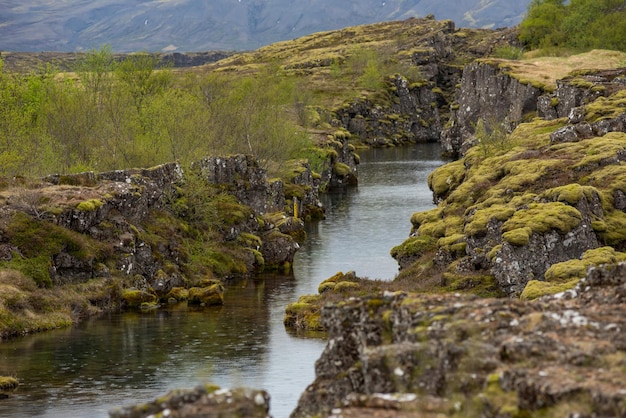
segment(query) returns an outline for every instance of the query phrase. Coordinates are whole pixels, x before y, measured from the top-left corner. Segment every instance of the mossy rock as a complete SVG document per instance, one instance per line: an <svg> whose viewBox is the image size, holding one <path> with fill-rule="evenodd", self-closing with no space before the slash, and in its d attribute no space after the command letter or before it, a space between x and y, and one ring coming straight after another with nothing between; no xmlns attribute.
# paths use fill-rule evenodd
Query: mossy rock
<svg viewBox="0 0 626 418"><path fill-rule="evenodd" d="M465 177L465 168L463 160L459 160L445 165L434 170L428 177L428 185L435 195L441 197L445 197L460 185Z"/></svg>
<svg viewBox="0 0 626 418"><path fill-rule="evenodd" d="M436 239L429 235L418 235L409 238L399 245L392 248L390 252L391 256L395 259L406 257L408 256L413 257L419 257L429 251L436 249L437 245Z"/></svg>
<svg viewBox="0 0 626 418"><path fill-rule="evenodd" d="M308 330L322 330L324 329L320 321L320 307L318 303L319 299L319 295L302 295L298 301L290 304L286 306L283 322L286 327Z"/></svg>
<svg viewBox="0 0 626 418"><path fill-rule="evenodd" d="M0 393L3 393L15 391L18 387L19 386L19 382L16 378L8 376L0 376Z"/></svg>
<svg viewBox="0 0 626 418"><path fill-rule="evenodd" d="M626 261L626 253L620 252L611 247L607 246L589 250L584 253L580 260L574 259L559 263L554 264L548 269L544 275L547 282L556 283L563 283L575 279L580 279L585 277L587 271L590 266L596 266L604 264L615 264L619 262Z"/></svg>
<svg viewBox="0 0 626 418"><path fill-rule="evenodd" d="M189 296L189 290L183 287L173 287L168 293L165 298L165 299L169 301L169 300L173 299L177 301L183 301L188 300Z"/></svg>
<svg viewBox="0 0 626 418"><path fill-rule="evenodd" d="M333 173L338 176L341 177L346 177L353 174L349 166L345 164L340 162L336 162L333 166Z"/></svg>
<svg viewBox="0 0 626 418"><path fill-rule="evenodd" d="M353 290L359 289L361 286L360 284L355 282L349 281L339 281L341 282L337 282L333 290L333 291L338 292L347 292Z"/></svg>
<svg viewBox="0 0 626 418"><path fill-rule="evenodd" d="M531 229L534 233L542 234L554 229L562 234L567 233L580 224L582 218L580 212L575 208L561 202L550 202L548 203L538 203L530 204L527 208L516 211L502 226L502 231L505 232L527 227Z"/></svg>
<svg viewBox="0 0 626 418"><path fill-rule="evenodd" d="M318 287L318 293L321 294L325 292L334 290L339 282L355 282L357 279L356 275L354 271L350 271L346 273L340 272L336 273L332 276L323 281Z"/></svg>
<svg viewBox="0 0 626 418"><path fill-rule="evenodd" d="M526 285L520 296L520 299L527 300L533 300L542 296L559 293L574 288L580 279L576 278L564 283L552 283L543 281L533 280L529 281Z"/></svg>
<svg viewBox="0 0 626 418"><path fill-rule="evenodd" d="M103 206L105 204L99 199L89 199L91 200L81 202L77 205L77 209L81 211L87 212L91 212Z"/></svg>
<svg viewBox="0 0 626 418"><path fill-rule="evenodd" d="M135 289L125 289L122 294L122 298L125 302L128 307L135 308L141 307L142 303L155 303L157 300L157 296L154 294L143 290Z"/></svg>
<svg viewBox="0 0 626 418"><path fill-rule="evenodd" d="M507 205L495 204L483 209L476 210L470 218L469 222L464 226L464 233L468 236L481 236L486 234L488 222L497 221L503 222L509 219L515 213L515 209Z"/></svg>
<svg viewBox="0 0 626 418"><path fill-rule="evenodd" d="M221 283L217 283L206 287L193 287L189 289L188 304L195 304L205 306L212 306L223 305L224 299L223 292L224 294L224 289Z"/></svg>
<svg viewBox="0 0 626 418"><path fill-rule="evenodd" d="M550 199L572 205L576 205L584 196L590 201L594 194L598 195L599 193L595 187L589 186L583 186L577 183L573 183L566 185L557 187L545 191L542 195Z"/></svg>
<svg viewBox="0 0 626 418"><path fill-rule="evenodd" d="M318 287L318 293L321 294L322 294L328 291L333 291L336 285L336 283L335 282L323 281Z"/></svg>
<svg viewBox="0 0 626 418"><path fill-rule="evenodd" d="M522 227L507 231L502 234L503 240L513 245L518 246L523 246L528 245L533 232L530 227Z"/></svg>

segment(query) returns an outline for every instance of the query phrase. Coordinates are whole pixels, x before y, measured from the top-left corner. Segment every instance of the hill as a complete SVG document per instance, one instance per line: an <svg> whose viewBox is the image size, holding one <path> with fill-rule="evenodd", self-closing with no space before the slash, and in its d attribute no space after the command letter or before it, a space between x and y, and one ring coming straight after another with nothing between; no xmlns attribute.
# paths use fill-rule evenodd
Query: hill
<svg viewBox="0 0 626 418"><path fill-rule="evenodd" d="M361 0L346 2L323 0L310 1L218 0L207 2L196 0L144 0L136 2L117 0L80 0L48 2L29 0L17 3L6 0L0 0L0 51L77 51L97 48L104 44L110 44L115 52L146 51L155 52L223 50L243 50L254 49L277 41L291 39L316 32L369 23L418 17L434 14L438 19L451 19L460 27L489 28L518 25L526 10L529 0L512 2L507 0L442 0Z"/></svg>

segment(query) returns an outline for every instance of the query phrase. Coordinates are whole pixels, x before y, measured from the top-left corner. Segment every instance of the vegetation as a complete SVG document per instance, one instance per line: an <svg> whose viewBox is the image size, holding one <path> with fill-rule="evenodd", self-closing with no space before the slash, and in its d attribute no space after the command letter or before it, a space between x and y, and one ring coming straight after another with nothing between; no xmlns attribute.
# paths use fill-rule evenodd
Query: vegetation
<svg viewBox="0 0 626 418"><path fill-rule="evenodd" d="M534 0L530 3L527 15L520 25L520 40L531 48L555 49L555 47L576 50L588 50L596 48L612 49L626 52L626 11L623 0L573 0L569 1L561 0Z"/></svg>
<svg viewBox="0 0 626 418"><path fill-rule="evenodd" d="M170 161L191 162L206 154L233 153L246 153L254 155L261 161L284 161L295 156L301 148L308 146L308 139L289 117L295 102L296 86L293 77L276 77L277 68L271 66L252 77L230 77L226 74L177 74L167 68L157 68L156 58L147 54L134 54L121 61L115 61L109 47L88 52L77 65L75 74L59 74L50 66L25 74L5 72L0 61L0 176L25 175L29 176L86 171L104 171L134 167L147 167Z"/></svg>

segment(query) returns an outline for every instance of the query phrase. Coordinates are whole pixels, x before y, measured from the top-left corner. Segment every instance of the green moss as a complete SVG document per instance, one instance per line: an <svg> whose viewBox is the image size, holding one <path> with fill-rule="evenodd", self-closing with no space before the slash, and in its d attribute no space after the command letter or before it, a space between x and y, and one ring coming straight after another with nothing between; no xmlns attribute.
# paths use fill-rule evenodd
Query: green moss
<svg viewBox="0 0 626 418"><path fill-rule="evenodd" d="M571 167L573 169L591 169L602 165L602 161L615 159L618 154L624 151L626 147L626 133L618 132L610 132L602 137L589 139L575 143L568 143L568 147L560 148L561 152L571 155L575 153L581 156Z"/></svg>
<svg viewBox="0 0 626 418"><path fill-rule="evenodd" d="M577 183L572 183L567 185L561 186L547 190L541 194L549 199L567 203L571 205L576 205L584 196L591 200L592 194L598 194L598 190L594 187L588 186L582 186Z"/></svg>
<svg viewBox="0 0 626 418"><path fill-rule="evenodd" d="M502 227L503 232L511 231L516 229L528 227L535 233L545 233L551 230L556 230L561 233L564 234L579 225L581 220L581 215L578 210L561 202L550 202L546 203L535 203L528 205L528 208L516 211L511 218L504 223Z"/></svg>
<svg viewBox="0 0 626 418"><path fill-rule="evenodd" d="M81 202L77 205L77 209L81 211L90 212L95 210L99 208L104 204L101 200L97 199L89 199L91 200Z"/></svg>
<svg viewBox="0 0 626 418"><path fill-rule="evenodd" d="M184 301L188 299L189 297L189 290L183 287L175 287L170 290L166 296L166 300L175 299L173 300L180 301Z"/></svg>
<svg viewBox="0 0 626 418"><path fill-rule="evenodd" d="M339 281L341 282L337 282L333 290L336 292L345 292L353 290L360 288L360 284L355 282L349 281Z"/></svg>
<svg viewBox="0 0 626 418"><path fill-rule="evenodd" d="M337 283L325 281L318 286L318 293L321 294L328 291L333 291Z"/></svg>
<svg viewBox="0 0 626 418"><path fill-rule="evenodd" d="M421 225L428 222L435 222L443 218L444 213L442 208L436 208L431 210L413 213L410 220L412 224L414 229L417 229Z"/></svg>
<svg viewBox="0 0 626 418"><path fill-rule="evenodd" d="M461 291L465 293L473 294L482 297L502 297L503 293L500 289L494 276L474 273L470 274L461 274L449 271L443 274L444 282L443 281L444 289L448 292L456 292ZM453 270L454 266L451 266L449 270Z"/></svg>
<svg viewBox="0 0 626 418"><path fill-rule="evenodd" d="M437 243L436 239L429 235L419 235L408 238L400 245L393 247L390 252L391 256L396 259L408 256L418 257L427 252L433 250L437 247Z"/></svg>
<svg viewBox="0 0 626 418"><path fill-rule="evenodd" d="M465 168L463 159L447 164L434 170L428 177L428 185L433 192L438 196L446 196L457 187L462 182L465 177Z"/></svg>
<svg viewBox="0 0 626 418"><path fill-rule="evenodd" d="M338 176L341 177L345 177L352 174L351 170L349 166L345 164L340 162L336 162L333 166L333 173Z"/></svg>
<svg viewBox="0 0 626 418"><path fill-rule="evenodd" d="M222 305L224 301L223 292L224 294L224 289L220 282L209 286L203 287L193 287L189 289L189 293L188 304L197 304L205 306L211 306Z"/></svg>
<svg viewBox="0 0 626 418"><path fill-rule="evenodd" d="M144 303L154 303L158 300L155 294L143 290L135 289L125 289L121 295L127 306L132 308L136 308L140 307Z"/></svg>
<svg viewBox="0 0 626 418"><path fill-rule="evenodd" d="M486 234L488 223L495 220L498 221L503 222L510 218L515 213L515 209L507 205L495 204L483 209L476 210L470 218L469 222L464 226L464 233L469 236L478 236Z"/></svg>
<svg viewBox="0 0 626 418"><path fill-rule="evenodd" d="M611 209L605 213L604 219L601 221L597 221L592 225L599 230L598 234L606 244L616 246L626 241L626 214L622 211Z"/></svg>
<svg viewBox="0 0 626 418"><path fill-rule="evenodd" d="M546 272L544 276L547 282L556 283L562 283L571 281L573 279L580 279L584 277L589 267L604 264L614 264L621 261L626 261L626 253L619 252L611 247L603 247L595 249L587 250L583 255L580 260L574 259L559 263L553 264Z"/></svg>
<svg viewBox="0 0 626 418"><path fill-rule="evenodd" d="M521 299L526 300L533 300L542 296L546 295L559 293L571 289L576 286L580 279L573 279L564 283L553 283L535 280L529 281L526 285L520 296Z"/></svg>
<svg viewBox="0 0 626 418"><path fill-rule="evenodd" d="M298 329L313 330L322 330L323 328L320 322L320 308L318 305L319 296L315 295L305 295L300 297L298 301L290 304L285 309L285 313L283 321L285 326Z"/></svg>
<svg viewBox="0 0 626 418"><path fill-rule="evenodd" d="M585 108L585 119L591 122L596 122L603 119L609 119L614 118L623 113L626 106L626 91L622 90L608 97L601 97L586 105Z"/></svg>
<svg viewBox="0 0 626 418"><path fill-rule="evenodd" d="M18 387L19 386L19 382L16 378L8 376L0 376L0 392L10 392L15 391Z"/></svg>
<svg viewBox="0 0 626 418"><path fill-rule="evenodd" d="M528 244L533 231L530 227L520 227L522 228L517 228L503 233L502 236L503 240L513 245L518 246L523 246Z"/></svg>

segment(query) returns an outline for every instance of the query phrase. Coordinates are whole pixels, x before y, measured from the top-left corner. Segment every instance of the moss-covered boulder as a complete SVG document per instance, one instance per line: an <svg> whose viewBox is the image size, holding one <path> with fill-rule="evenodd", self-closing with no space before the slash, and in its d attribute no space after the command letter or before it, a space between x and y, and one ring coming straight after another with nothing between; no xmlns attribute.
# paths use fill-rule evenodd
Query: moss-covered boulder
<svg viewBox="0 0 626 418"><path fill-rule="evenodd" d="M188 290L188 303L195 305L209 306L222 305L224 302L224 289L223 285L218 283L203 287L193 287Z"/></svg>
<svg viewBox="0 0 626 418"><path fill-rule="evenodd" d="M158 299L156 295L152 292L146 290L136 289L127 289L123 291L121 297L125 302L127 307L134 308L138 308L145 304L151 304L155 303Z"/></svg>

